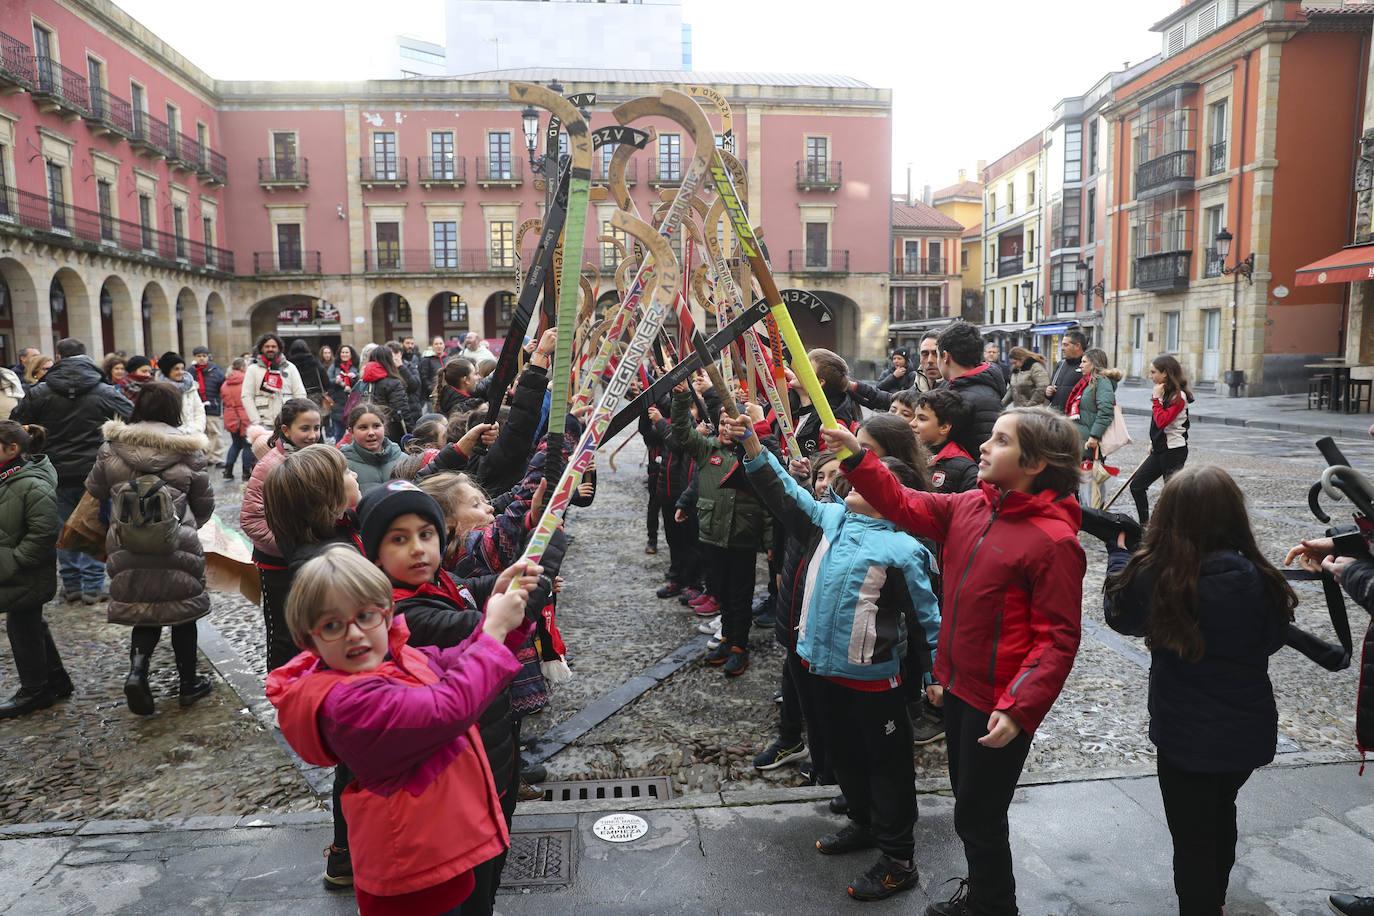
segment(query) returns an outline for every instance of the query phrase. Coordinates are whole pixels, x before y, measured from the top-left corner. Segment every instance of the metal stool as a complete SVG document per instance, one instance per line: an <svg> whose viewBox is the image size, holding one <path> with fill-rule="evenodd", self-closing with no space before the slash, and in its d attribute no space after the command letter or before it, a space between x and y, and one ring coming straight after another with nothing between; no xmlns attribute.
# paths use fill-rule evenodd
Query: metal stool
<svg viewBox="0 0 1374 916"><path fill-rule="evenodd" d="M1344 403L1345 413L1358 413L1362 402L1365 411L1369 412L1371 408L1371 398L1374 393L1374 381L1367 379L1349 379L1346 384Z"/></svg>
<svg viewBox="0 0 1374 916"><path fill-rule="evenodd" d="M1319 409L1327 407L1330 402L1332 391L1332 375L1327 373L1310 376L1307 381L1307 389L1308 409Z"/></svg>

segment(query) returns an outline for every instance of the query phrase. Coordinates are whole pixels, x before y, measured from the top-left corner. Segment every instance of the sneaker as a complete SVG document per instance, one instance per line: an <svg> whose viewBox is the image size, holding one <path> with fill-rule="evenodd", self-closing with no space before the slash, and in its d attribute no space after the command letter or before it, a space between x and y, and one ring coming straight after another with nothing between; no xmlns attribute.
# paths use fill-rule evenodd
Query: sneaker
<svg viewBox="0 0 1374 916"><path fill-rule="evenodd" d="M692 607L696 607L708 601L714 600L710 595L704 592L699 592L697 596L688 600L688 606Z"/></svg>
<svg viewBox="0 0 1374 916"><path fill-rule="evenodd" d="M776 618L771 609L765 613L757 615L753 619L753 626L761 628L774 628L776 625Z"/></svg>
<svg viewBox="0 0 1374 916"><path fill-rule="evenodd" d="M806 780L807 785L814 785L814 770L812 761L808 759L799 763L797 767L797 773Z"/></svg>
<svg viewBox="0 0 1374 916"><path fill-rule="evenodd" d="M925 911L925 916L972 916L972 911L968 902L968 880L963 878L954 878L947 882L958 881L959 885L949 900L941 902L934 902L928 905Z"/></svg>
<svg viewBox="0 0 1374 916"><path fill-rule="evenodd" d="M793 745L787 746L780 740L775 740L768 748L754 758L753 765L756 769L763 771L773 770L785 764L808 756L808 751L804 742L800 741Z"/></svg>
<svg viewBox="0 0 1374 916"><path fill-rule="evenodd" d="M700 617L709 617L721 614L721 608L714 598L707 596L707 600L693 607L693 613Z"/></svg>
<svg viewBox="0 0 1374 916"><path fill-rule="evenodd" d="M751 611L754 616L758 616L770 612L773 608L775 599L771 593L766 593L753 601Z"/></svg>
<svg viewBox="0 0 1374 916"><path fill-rule="evenodd" d="M657 544L651 540L646 546L645 551L646 555L656 555L658 551Z"/></svg>
<svg viewBox="0 0 1374 916"><path fill-rule="evenodd" d="M783 693L780 689L773 694L773 700L776 704L781 705L783 704Z"/></svg>
<svg viewBox="0 0 1374 916"><path fill-rule="evenodd" d="M942 717L932 715L928 709L918 718L913 720L912 725L913 741L916 746L923 746L944 739L946 731Z"/></svg>
<svg viewBox="0 0 1374 916"><path fill-rule="evenodd" d="M828 803L828 807L831 812L838 815L847 815L849 809L847 800L843 794L839 794L833 798Z"/></svg>
<svg viewBox="0 0 1374 916"><path fill-rule="evenodd" d="M222 473L222 478L227 481L231 481L235 479L235 475L233 469L227 469Z"/></svg>
<svg viewBox="0 0 1374 916"><path fill-rule="evenodd" d="M719 616L703 620L696 626L699 633L710 635L718 635L721 628Z"/></svg>
<svg viewBox="0 0 1374 916"><path fill-rule="evenodd" d="M527 783L534 784L542 783L548 779L548 773L547 769L543 764L537 763L529 763L521 765L520 772L520 778Z"/></svg>
<svg viewBox="0 0 1374 916"><path fill-rule="evenodd" d="M1330 909L1341 916L1374 916L1374 897L1361 897L1343 893L1334 893L1329 895L1327 903Z"/></svg>
<svg viewBox="0 0 1374 916"><path fill-rule="evenodd" d="M727 660L729 659L732 647L727 643L721 642L705 656L705 663L709 665L718 666L724 665Z"/></svg>
<svg viewBox="0 0 1374 916"><path fill-rule="evenodd" d="M877 841L869 828L850 821L835 833L824 836L816 842L817 850L826 855L839 855L877 847Z"/></svg>
<svg viewBox="0 0 1374 916"><path fill-rule="evenodd" d="M692 586L680 587L680 593L678 596L679 603L686 606L702 594L702 590Z"/></svg>
<svg viewBox="0 0 1374 916"><path fill-rule="evenodd" d="M852 898L862 901L872 901L886 898L916 885L918 881L918 871L913 860L907 865L882 853L874 865L849 885L848 892Z"/></svg>
<svg viewBox="0 0 1374 916"><path fill-rule="evenodd" d="M749 657L747 649L736 646L730 646L730 656L723 667L724 674L728 676L737 676L742 674L747 670L749 663Z"/></svg>
<svg viewBox="0 0 1374 916"><path fill-rule="evenodd" d="M345 848L339 848L332 843L324 849L324 855L327 861L323 877L325 889L336 890L351 888L353 884L353 872L349 850Z"/></svg>
<svg viewBox="0 0 1374 916"><path fill-rule="evenodd" d="M523 777L520 778L517 793L517 799L520 801L541 801L545 799L545 793L543 789L528 783Z"/></svg>
<svg viewBox="0 0 1374 916"><path fill-rule="evenodd" d="M665 599L683 594L683 588L680 584L670 581L657 589L655 593L658 598Z"/></svg>

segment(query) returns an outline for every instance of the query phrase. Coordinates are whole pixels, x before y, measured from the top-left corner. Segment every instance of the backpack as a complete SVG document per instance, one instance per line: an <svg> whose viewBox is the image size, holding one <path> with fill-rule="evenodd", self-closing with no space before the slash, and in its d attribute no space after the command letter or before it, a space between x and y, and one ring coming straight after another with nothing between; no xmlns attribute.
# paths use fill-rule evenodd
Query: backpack
<svg viewBox="0 0 1374 916"><path fill-rule="evenodd" d="M143 554L168 554L174 551L181 520L175 508L173 492L164 479L155 474L144 474L132 478L114 497L111 512L116 542L121 548Z"/></svg>
<svg viewBox="0 0 1374 916"><path fill-rule="evenodd" d="M354 385L344 405L344 414L345 420L354 408L365 399L371 401L374 382L359 382L354 384Z"/></svg>

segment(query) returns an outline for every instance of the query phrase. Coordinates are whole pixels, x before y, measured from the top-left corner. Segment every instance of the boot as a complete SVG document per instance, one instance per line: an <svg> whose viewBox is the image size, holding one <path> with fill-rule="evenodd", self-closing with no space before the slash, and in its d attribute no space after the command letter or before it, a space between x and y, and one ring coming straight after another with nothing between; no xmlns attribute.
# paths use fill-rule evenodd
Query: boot
<svg viewBox="0 0 1374 916"><path fill-rule="evenodd" d="M195 676L190 680L181 680L179 688L179 705L183 708L190 706L211 692L213 684L206 676Z"/></svg>
<svg viewBox="0 0 1374 916"><path fill-rule="evenodd" d="M66 699L74 693L74 685L65 669L59 668L54 672L50 672L48 678L49 689L55 699Z"/></svg>
<svg viewBox="0 0 1374 916"><path fill-rule="evenodd" d="M54 696L48 688L45 686L40 688L32 688L22 687L8 700L0 704L0 720L19 717L40 709L44 709L52 706L54 702Z"/></svg>
<svg viewBox="0 0 1374 916"><path fill-rule="evenodd" d="M125 683L124 690L129 709L137 715L151 715L155 710L152 693L148 681L150 656L142 653L135 649L130 650L131 667Z"/></svg>

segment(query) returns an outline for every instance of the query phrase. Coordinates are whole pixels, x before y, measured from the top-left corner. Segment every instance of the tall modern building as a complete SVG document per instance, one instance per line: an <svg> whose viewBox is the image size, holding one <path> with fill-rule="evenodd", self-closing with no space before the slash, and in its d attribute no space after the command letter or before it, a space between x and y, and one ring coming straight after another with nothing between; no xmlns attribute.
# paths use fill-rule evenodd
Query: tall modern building
<svg viewBox="0 0 1374 916"><path fill-rule="evenodd" d="M615 68L637 70L691 70L691 30L682 20L681 3L676 0L589 3L572 0L448 0L446 8L447 60L449 74L532 67Z"/></svg>

